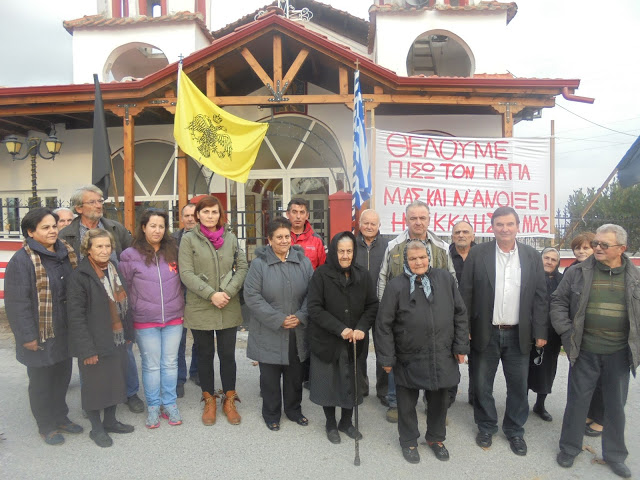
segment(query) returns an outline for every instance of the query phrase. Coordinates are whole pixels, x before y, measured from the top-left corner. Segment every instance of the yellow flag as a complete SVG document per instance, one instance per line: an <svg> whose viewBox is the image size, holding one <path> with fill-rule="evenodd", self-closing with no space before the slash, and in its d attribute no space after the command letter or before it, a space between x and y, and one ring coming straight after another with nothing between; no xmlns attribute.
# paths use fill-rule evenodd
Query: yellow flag
<svg viewBox="0 0 640 480"><path fill-rule="evenodd" d="M268 128L268 124L248 121L226 112L208 99L192 82L185 73L179 72L178 96L174 121L174 137L180 147L185 153L217 174L245 184L261 144Z"/></svg>

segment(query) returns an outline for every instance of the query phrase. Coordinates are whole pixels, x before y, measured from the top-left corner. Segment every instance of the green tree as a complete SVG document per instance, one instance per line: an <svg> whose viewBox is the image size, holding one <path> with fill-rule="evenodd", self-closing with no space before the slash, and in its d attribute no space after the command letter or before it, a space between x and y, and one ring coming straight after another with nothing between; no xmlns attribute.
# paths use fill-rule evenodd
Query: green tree
<svg viewBox="0 0 640 480"><path fill-rule="evenodd" d="M565 207L565 217L569 217L571 226L575 222L579 223L573 233L572 237L583 231L595 231L601 224L612 223L622 226L628 232L628 254L632 255L640 249L640 184L624 189L615 180L605 189L582 220L580 216L597 191L597 188L588 188L585 193L582 188L574 191L570 196ZM565 240L565 247L570 244L571 238Z"/></svg>

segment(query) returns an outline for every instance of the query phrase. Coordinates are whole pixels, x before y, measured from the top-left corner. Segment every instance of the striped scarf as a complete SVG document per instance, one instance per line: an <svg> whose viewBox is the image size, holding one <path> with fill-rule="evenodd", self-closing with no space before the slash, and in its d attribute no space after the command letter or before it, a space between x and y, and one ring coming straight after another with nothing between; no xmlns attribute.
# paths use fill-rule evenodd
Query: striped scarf
<svg viewBox="0 0 640 480"><path fill-rule="evenodd" d="M54 333L52 313L53 309L53 304L48 275L43 265L39 254L31 249L25 240L24 248L33 263L36 281L36 288L38 303L39 331L39 337L40 343L44 343L47 339L55 337ZM77 267L77 256L72 246L62 239L58 239L67 249L69 260L73 269Z"/></svg>

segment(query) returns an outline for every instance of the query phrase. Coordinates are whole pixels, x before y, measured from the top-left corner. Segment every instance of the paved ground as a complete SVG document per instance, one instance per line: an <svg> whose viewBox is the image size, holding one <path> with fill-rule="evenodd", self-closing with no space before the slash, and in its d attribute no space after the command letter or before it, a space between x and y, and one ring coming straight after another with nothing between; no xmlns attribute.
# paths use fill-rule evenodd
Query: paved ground
<svg viewBox="0 0 640 480"><path fill-rule="evenodd" d="M585 437L585 443L596 453L582 452L571 470L560 469L555 460L566 391L567 363L561 358L555 393L549 396L547 406L555 421L549 424L532 415L526 425L529 454L525 457L518 457L511 453L507 440L501 434L495 435L492 449L483 452L474 442L476 431L470 406L465 402L468 377L464 367L459 399L450 409L447 445L451 455L450 462L439 462L425 445L420 446L422 461L417 465L410 465L402 458L398 444L396 426L384 421L385 410L373 395L368 397L360 408L360 424L364 438L360 443L361 466L354 467L354 442L344 436L341 445L331 445L325 437L322 409L308 401L308 391L304 391L303 411L310 420L309 427L301 427L283 418L280 432L271 432L265 427L260 414L261 403L258 388L259 370L245 357L246 333L240 335L237 349L239 406L244 422L239 426L230 426L222 416L214 426L206 427L200 423L199 387L188 381L185 398L178 400L185 424L171 428L165 421L159 429L150 431L144 428L145 414L131 414L125 406L118 407L118 419L136 426L134 434L114 436L114 447L100 450L88 437L89 423L80 414L80 391L76 367L67 396L71 418L86 427L85 433L78 436L66 435L66 444L56 447L47 446L40 438L28 406L26 369L15 360L13 338L0 317L0 427L4 439L0 441L0 477L4 479L85 479L90 477L104 479L150 478L159 479L227 478L248 479L325 479L334 478L375 479L436 478L475 479L616 479L607 466L594 463L594 459L601 456L600 440ZM630 453L627 464L640 479L640 386L632 379L627 407L627 443ZM497 406L501 415L504 410L505 392L504 381L496 381ZM419 412L420 430L424 434L425 414ZM369 361L369 376L373 378L373 361Z"/></svg>

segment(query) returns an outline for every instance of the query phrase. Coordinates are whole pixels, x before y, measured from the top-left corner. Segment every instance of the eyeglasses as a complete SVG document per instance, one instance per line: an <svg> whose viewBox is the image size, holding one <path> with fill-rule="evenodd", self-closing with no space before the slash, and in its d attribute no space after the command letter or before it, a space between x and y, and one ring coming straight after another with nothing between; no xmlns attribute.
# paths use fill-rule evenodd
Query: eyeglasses
<svg viewBox="0 0 640 480"><path fill-rule="evenodd" d="M92 206L101 205L105 203L105 199L101 199L97 200L94 200L86 202L83 202L83 205L88 205Z"/></svg>
<svg viewBox="0 0 640 480"><path fill-rule="evenodd" d="M623 244L617 244L609 245L609 244L605 242L591 241L590 246L594 249L599 246L603 249L601 250L606 250L610 247L623 246Z"/></svg>
<svg viewBox="0 0 640 480"><path fill-rule="evenodd" d="M534 359L533 361L534 365L539 366L542 364L543 360L544 352L544 348L537 348L536 346L536 351L537 355Z"/></svg>

